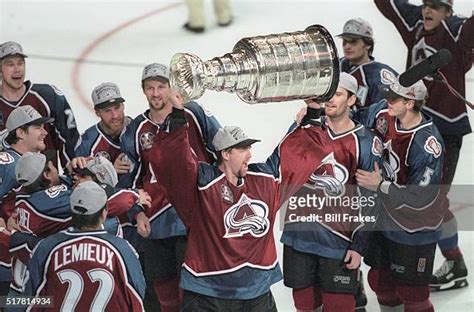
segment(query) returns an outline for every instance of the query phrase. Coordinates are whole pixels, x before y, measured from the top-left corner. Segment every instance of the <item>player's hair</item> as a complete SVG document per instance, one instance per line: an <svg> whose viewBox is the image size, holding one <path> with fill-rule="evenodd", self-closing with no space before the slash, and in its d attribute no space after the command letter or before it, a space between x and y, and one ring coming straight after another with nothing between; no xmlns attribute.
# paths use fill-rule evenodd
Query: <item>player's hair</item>
<svg viewBox="0 0 474 312"><path fill-rule="evenodd" d="M219 165L223 163L222 151L223 152L229 152L235 147L232 147L219 151L216 152L216 165Z"/></svg>
<svg viewBox="0 0 474 312"><path fill-rule="evenodd" d="M223 161L222 152L226 150L221 150L223 151L218 151L216 154L216 164L219 165L223 163Z"/></svg>
<svg viewBox="0 0 474 312"><path fill-rule="evenodd" d="M414 104L413 109L415 112L420 112L422 108L426 101L424 100L414 100Z"/></svg>
<svg viewBox="0 0 474 312"><path fill-rule="evenodd" d="M370 46L369 50L368 51L368 55L371 56L374 50L374 40L371 38L365 37L361 37L361 38L366 45Z"/></svg>
<svg viewBox="0 0 474 312"><path fill-rule="evenodd" d="M357 96L357 95L352 92L348 90L346 90L347 92L347 99L348 99L352 96L354 95L356 98L356 100L353 106L354 107L360 107L362 106L360 100Z"/></svg>
<svg viewBox="0 0 474 312"><path fill-rule="evenodd" d="M10 145L18 143L19 139L16 134L16 130L18 129L22 129L23 130L27 133L28 133L28 129L30 125L24 125L20 127L11 132L6 136L5 141L6 143Z"/></svg>
<svg viewBox="0 0 474 312"><path fill-rule="evenodd" d="M145 82L148 81L157 81L165 83L167 83L169 87L170 85L169 80L165 78L161 77L151 77L142 81L141 84L142 89L144 92Z"/></svg>
<svg viewBox="0 0 474 312"><path fill-rule="evenodd" d="M97 212L91 215L89 215L77 214L73 212L71 213L72 217L72 223L74 227L75 228L80 230L86 228L96 228L100 226L101 224L101 220L100 220L102 212L107 208L106 204L104 207L103 207ZM85 209L86 208L75 206L74 209L86 212Z"/></svg>

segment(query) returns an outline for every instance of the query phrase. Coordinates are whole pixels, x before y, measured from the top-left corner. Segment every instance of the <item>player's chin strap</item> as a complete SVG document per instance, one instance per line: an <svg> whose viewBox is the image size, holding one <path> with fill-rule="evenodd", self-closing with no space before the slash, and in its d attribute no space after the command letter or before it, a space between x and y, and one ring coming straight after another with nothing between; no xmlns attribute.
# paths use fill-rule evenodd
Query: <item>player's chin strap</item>
<svg viewBox="0 0 474 312"><path fill-rule="evenodd" d="M469 101L450 85L447 79L442 72L438 69L436 74L433 76L435 80L440 81L445 84L450 92L455 96L461 100L470 108L474 110L474 105L471 103Z"/></svg>

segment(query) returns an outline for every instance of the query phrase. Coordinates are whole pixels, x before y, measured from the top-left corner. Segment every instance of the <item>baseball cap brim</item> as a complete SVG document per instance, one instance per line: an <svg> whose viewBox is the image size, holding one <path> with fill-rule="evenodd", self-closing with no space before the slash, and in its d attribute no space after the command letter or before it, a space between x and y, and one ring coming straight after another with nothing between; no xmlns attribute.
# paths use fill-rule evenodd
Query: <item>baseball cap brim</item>
<svg viewBox="0 0 474 312"><path fill-rule="evenodd" d="M10 54L4 55L4 56L0 58L0 60L3 60L9 57L18 56L20 56L24 58L27 58L28 56L22 53L12 53Z"/></svg>
<svg viewBox="0 0 474 312"><path fill-rule="evenodd" d="M388 86L383 85L379 87L379 90L385 99L390 99L407 98L404 96L399 94L394 91Z"/></svg>
<svg viewBox="0 0 474 312"><path fill-rule="evenodd" d="M369 36L365 36L358 34L346 33L342 33L338 35L336 35L336 37L343 38L357 39L364 38L370 38Z"/></svg>
<svg viewBox="0 0 474 312"><path fill-rule="evenodd" d="M452 7L453 6L449 3L446 3L440 0L423 0L423 4L427 3L431 3L436 6L439 6L443 5L448 7Z"/></svg>
<svg viewBox="0 0 474 312"><path fill-rule="evenodd" d="M164 83L169 83L169 78L165 76L157 75L153 75L151 76L150 76L142 78L142 82L149 80L157 80Z"/></svg>
<svg viewBox="0 0 474 312"><path fill-rule="evenodd" d="M23 126L37 125L53 123L55 119L51 117L42 117L37 119L36 119L27 123L20 125L13 129L9 130L9 134L10 133Z"/></svg>
<svg viewBox="0 0 474 312"><path fill-rule="evenodd" d="M238 143L228 147L227 147L223 149L235 148L239 148L246 147L258 142L261 142L261 140L255 139L246 139Z"/></svg>
<svg viewBox="0 0 474 312"><path fill-rule="evenodd" d="M27 125L46 124L54 122L55 119L51 117L41 117L41 118L34 120L26 124Z"/></svg>
<svg viewBox="0 0 474 312"><path fill-rule="evenodd" d="M117 98L111 100L108 100L104 102L99 103L95 105L94 104L94 109L102 109L107 107L113 105L125 102L125 99L121 97Z"/></svg>

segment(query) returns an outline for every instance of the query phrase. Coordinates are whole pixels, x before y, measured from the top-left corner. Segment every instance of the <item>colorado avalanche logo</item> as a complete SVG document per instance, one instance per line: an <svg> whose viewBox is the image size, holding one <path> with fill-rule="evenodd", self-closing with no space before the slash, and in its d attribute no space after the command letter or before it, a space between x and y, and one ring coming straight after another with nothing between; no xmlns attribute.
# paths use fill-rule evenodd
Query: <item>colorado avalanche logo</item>
<svg viewBox="0 0 474 312"><path fill-rule="evenodd" d="M383 157L383 149L384 151L383 142L376 136L374 136L371 149L372 153L374 156Z"/></svg>
<svg viewBox="0 0 474 312"><path fill-rule="evenodd" d="M442 151L442 149L441 145L437 139L433 136L429 136L424 145L424 149L429 153L434 155L435 158L437 158L441 155Z"/></svg>
<svg viewBox="0 0 474 312"><path fill-rule="evenodd" d="M14 162L14 159L9 153L5 152L0 152L0 164L6 165Z"/></svg>
<svg viewBox="0 0 474 312"><path fill-rule="evenodd" d="M54 198L60 195L61 192L63 192L67 191L67 187L65 185L61 184L59 185L53 186L46 190L46 194L51 198Z"/></svg>
<svg viewBox="0 0 474 312"><path fill-rule="evenodd" d="M318 168L315 170L306 183L305 186L312 189L322 189L327 196L335 196L333 197L341 196L345 193L345 189L344 184L348 181L349 175L348 170L341 164L337 162L334 156L334 153L329 153L321 162Z"/></svg>
<svg viewBox="0 0 474 312"><path fill-rule="evenodd" d="M267 204L262 201L250 199L247 195L243 194L237 203L229 208L224 215L224 225L226 229L226 233L223 238L241 237L246 234L250 234L254 237L261 237L267 234L270 227L270 223L268 217L269 208L268 208Z"/></svg>
<svg viewBox="0 0 474 312"><path fill-rule="evenodd" d="M400 159L398 155L393 151L391 144L391 140L390 140L386 143L384 143L384 149L387 154L387 158L386 156L385 159L383 166L384 166L383 170L385 175L387 179L393 182L397 182L397 174L400 170Z"/></svg>
<svg viewBox="0 0 474 312"><path fill-rule="evenodd" d="M383 68L380 72L380 82L386 85L390 85L392 84L396 81L396 77L392 72L387 69Z"/></svg>
<svg viewBox="0 0 474 312"><path fill-rule="evenodd" d="M144 132L140 137L140 144L143 149L146 150L151 148L153 144L154 134L151 132Z"/></svg>
<svg viewBox="0 0 474 312"><path fill-rule="evenodd" d="M96 153L94 157L98 157L101 156L108 159L110 161L111 161L111 157L109 153L106 151L100 151Z"/></svg>
<svg viewBox="0 0 474 312"><path fill-rule="evenodd" d="M381 116L376 119L376 129L381 135L385 136L387 132L388 128L388 122L384 116Z"/></svg>
<svg viewBox="0 0 474 312"><path fill-rule="evenodd" d="M438 51L434 48L426 44L425 39L424 37L420 40L413 46L412 51L412 66L416 65L426 59ZM426 76L422 79L431 81L434 79L430 76Z"/></svg>

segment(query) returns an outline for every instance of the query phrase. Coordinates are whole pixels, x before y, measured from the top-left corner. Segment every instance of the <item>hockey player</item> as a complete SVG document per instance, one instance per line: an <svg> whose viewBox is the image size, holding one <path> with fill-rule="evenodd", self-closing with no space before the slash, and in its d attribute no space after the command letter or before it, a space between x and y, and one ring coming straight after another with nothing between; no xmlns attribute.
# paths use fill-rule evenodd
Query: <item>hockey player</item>
<svg viewBox="0 0 474 312"><path fill-rule="evenodd" d="M118 181L117 173L112 163L106 158L102 156L97 156L87 161L83 169L78 166L74 169L72 174L74 187L85 181L94 181L104 188L108 197L108 204L109 212L108 217L104 222L104 228L110 233L122 237L122 231L121 222L119 218L125 216L129 213L136 213L136 210L143 214L143 210L151 206L151 198L147 193L142 190L130 190L124 189L120 190L116 188Z"/></svg>
<svg viewBox="0 0 474 312"><path fill-rule="evenodd" d="M0 222L5 229L6 223L15 210L15 196L20 187L15 176L15 167L22 154L28 152L39 152L44 151L46 147L45 140L47 133L43 125L54 120L48 117L42 117L33 107L26 105L13 110L6 123L6 137L5 139L9 146L5 151L0 152ZM8 242L4 242L7 244L0 246L0 248L6 249L1 251L2 258L0 262L0 295L8 295L10 282L12 277L11 272L11 259L7 248Z"/></svg>
<svg viewBox="0 0 474 312"><path fill-rule="evenodd" d="M376 62L372 54L375 46L372 27L367 21L361 18L355 18L347 21L344 25L342 33L338 35L342 40L344 56L340 61L341 71L353 75L357 80L359 86L357 96L360 101L360 108L365 108L371 104L379 101L383 99L383 95L380 89L381 85L390 85L399 74L394 69L387 65L382 63Z"/></svg>
<svg viewBox="0 0 474 312"><path fill-rule="evenodd" d="M76 150L76 156L104 156L112 162L118 174L121 174L130 171L130 162L122 159L125 154L121 153L120 146L120 137L132 119L124 114L124 100L117 85L111 82L107 82L101 84L94 88L91 95L96 115L100 118L99 122L87 129L81 137L81 143Z"/></svg>
<svg viewBox="0 0 474 312"><path fill-rule="evenodd" d="M324 106L326 118L322 120L324 132L328 137L331 151L324 158L302 189L291 198L285 221L285 225L281 240L284 245L284 257L283 268L285 285L292 288L295 306L298 311L312 311L323 305L325 311L353 311L355 307L354 295L357 291L359 279L359 266L375 221L378 208L378 202L375 194L358 188L354 179L357 168L372 171L375 163L381 164L382 148L381 141L362 125L350 118L350 110L357 100L357 80L347 73L341 73L338 88L334 96ZM301 205L297 204L299 198L308 198L310 195L334 201L318 208L307 203ZM319 109L319 103L309 103L308 112L303 120L303 125L314 110L314 105ZM303 216L320 216L309 223Z"/></svg>
<svg viewBox="0 0 474 312"><path fill-rule="evenodd" d="M474 17L465 18L453 14L453 0L424 0L422 6L411 5L405 0L374 0L377 7L385 17L389 19L396 27L408 49L407 68L414 66L434 53L441 49L448 49L453 55L452 61L448 66L444 66L440 71L447 81L462 97L457 96L452 93L446 84L442 83L438 77L428 77L423 80L428 87L429 97L424 109L433 119L434 123L441 133L446 149L446 162L447 168L446 183L451 186L455 172L464 135L472 132L463 98L465 94L465 75L472 66L472 51L474 47ZM431 284L433 290L443 290L467 286L467 269L461 251L458 246L457 222L452 212L448 210L443 226L443 235L438 245L446 260L441 267L432 277Z"/></svg>
<svg viewBox="0 0 474 312"><path fill-rule="evenodd" d="M118 174L127 173L131 170L131 163L121 151L120 144L120 139L131 119L124 114L124 100L117 85L111 82L107 82L99 85L93 89L91 96L96 115L100 118L99 123L87 129L81 137L81 144L76 150L76 155L85 157L94 156L103 156L112 162ZM120 217L120 221L124 227L124 237L132 243L135 248L139 249L136 237L137 228L131 222L127 214ZM137 219L146 219L143 211L138 211L134 208L135 213L131 214L133 221ZM139 224L145 228L137 229L142 232L146 232L148 223L145 221ZM143 190L138 191L143 193Z"/></svg>
<svg viewBox="0 0 474 312"><path fill-rule="evenodd" d="M140 244L137 240L137 233L146 233L150 230L144 210L151 206L151 199L149 195L141 189L137 190L138 194L134 191L124 189L120 190L115 188L117 181L113 184L109 184L114 188L106 188L106 192L109 198L113 198L118 197L119 202L126 195L139 196L137 204L131 203L134 206L127 211L115 217L108 217L104 223L104 228L110 233L114 234L114 232L121 233L121 237L129 241L139 254L139 260L144 270L144 257L140 248ZM116 147L106 138L106 134L102 133L99 124L90 128L83 137L83 144L91 141L89 134L97 135L98 144L92 145L98 147L94 150L100 154L100 149L103 152L118 155L115 165L110 170L118 167L128 172L130 166L129 162L119 160L120 156L120 149L116 152ZM83 169L79 167L72 171L75 184L88 180L92 180L98 183L104 183L100 181L102 163L111 163L104 156L97 156L86 163L91 164ZM154 291L152 282L146 277L146 292L144 302L145 311L158 311L160 307ZM112 107L104 108L106 115L113 114L123 115L123 104L119 103L122 109L112 104ZM138 223L138 229L133 223L135 218L139 220L142 218L147 221ZM101 116L102 122L106 122ZM112 92L113 96L118 94ZM96 172L98 168L100 172Z"/></svg>
<svg viewBox="0 0 474 312"><path fill-rule="evenodd" d="M46 138L46 152L51 150L58 155L63 169L74 156L74 150L80 139L75 120L72 110L63 93L54 86L46 84L34 84L29 81L25 81L25 55L20 44L11 41L0 44L1 79L2 78L0 102L0 131L5 128L4 122L15 108L20 106L29 105L39 112L42 116L54 118L54 122L45 126L48 135ZM54 160L56 168L59 161Z"/></svg>
<svg viewBox="0 0 474 312"><path fill-rule="evenodd" d="M188 129L181 97L176 94L172 98L174 107L169 119L168 132L160 131L155 138L153 148L157 151L151 163L154 171L183 220L188 230L188 246L181 274L181 285L184 290L182 311L277 311L269 287L281 279L280 267L277 260L273 234L273 230L276 214L281 204L305 183L329 150L328 136L322 134L319 127L310 125L306 127L293 129L284 139L266 163L249 164L251 156L251 145L259 140L248 138L239 127L226 127L219 130L213 140L213 144L218 153L217 163L212 165L197 161L190 148Z"/></svg>
<svg viewBox="0 0 474 312"><path fill-rule="evenodd" d="M444 151L443 141L431 118L421 111L428 91L421 80L407 88L401 86L397 81L389 87L386 99L370 106L367 126L375 130L382 138L386 151L386 179L382 178L379 169L372 172L359 169L356 175L357 183L370 190L378 192L385 208L379 218L377 227L380 231L373 235L366 261L371 267L368 277L369 284L376 294L382 310L398 307L403 304L405 312L424 311L435 311L429 299L429 282L433 268L436 243L441 235L441 225L447 206L446 190L442 186Z"/></svg>
<svg viewBox="0 0 474 312"><path fill-rule="evenodd" d="M51 160L47 159L43 154L27 152L18 160L15 170L16 180L22 184L23 192L17 195L17 199L15 204L16 212L15 217L18 230L24 233L34 234L37 238L41 239L65 229L71 225L70 197L72 192L69 184L64 184L65 180L60 177ZM115 222L111 219L127 212L137 201L146 206L150 199L133 191L122 190L109 195L109 224L108 228L115 235L120 235L121 231L109 225ZM81 170L81 177L75 177L76 183L80 180L87 180L84 175L89 175L102 184L105 190L110 190L117 181L116 173L112 164L104 158L99 158L86 161L86 167ZM24 248L22 238L15 238L14 232L10 244L10 251L15 254L18 261L14 261L12 269L14 277L11 287L17 294L23 292L23 278L25 274L25 270L21 268L26 266L33 244Z"/></svg>
<svg viewBox="0 0 474 312"><path fill-rule="evenodd" d="M143 245L145 260L145 276L154 281L154 287L163 311L178 311L180 306L179 273L186 246L186 233L184 225L177 215L175 210L169 202L159 180L150 165L150 161L155 157L156 151L152 148L154 136L161 128L172 109L170 101L169 69L164 65L153 63L144 68L142 76L142 89L148 101L149 109L131 122L121 140L122 150L132 162L133 169L131 173L121 175L118 187L142 188L149 193L152 198L152 207L145 212L151 223L151 231L147 233ZM192 140L191 146L198 159L207 162L213 161L214 157L210 152L212 148L210 142L220 126L216 119L195 102L186 103L186 118L189 123Z"/></svg>
<svg viewBox="0 0 474 312"><path fill-rule="evenodd" d="M77 186L70 197L70 204L74 228L55 234L41 241L35 249L30 262L30 274L25 294L35 296L52 296L54 304L50 307L51 311L143 311L143 299L145 291L145 282L139 261L136 253L130 245L124 240L109 234L102 229L102 224L107 215L107 197L104 190L94 182L86 181ZM32 305L30 311L41 310L42 307Z"/></svg>

